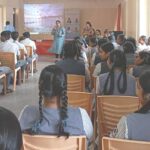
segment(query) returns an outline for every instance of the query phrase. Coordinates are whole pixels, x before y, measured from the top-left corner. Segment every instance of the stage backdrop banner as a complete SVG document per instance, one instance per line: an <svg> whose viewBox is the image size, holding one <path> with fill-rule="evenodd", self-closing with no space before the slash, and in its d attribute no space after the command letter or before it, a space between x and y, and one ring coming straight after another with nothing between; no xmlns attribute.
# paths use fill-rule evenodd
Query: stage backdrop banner
<svg viewBox="0 0 150 150"><path fill-rule="evenodd" d="M80 36L80 10L78 9L69 9L65 10L65 21L66 35L66 39L69 40L75 39L73 38L79 36Z"/></svg>
<svg viewBox="0 0 150 150"><path fill-rule="evenodd" d="M46 34L50 34L51 31L55 24L56 20L60 20L62 23L64 19L64 6L61 4L24 4L24 25L25 31L28 31L34 34L41 34L39 33Z"/></svg>

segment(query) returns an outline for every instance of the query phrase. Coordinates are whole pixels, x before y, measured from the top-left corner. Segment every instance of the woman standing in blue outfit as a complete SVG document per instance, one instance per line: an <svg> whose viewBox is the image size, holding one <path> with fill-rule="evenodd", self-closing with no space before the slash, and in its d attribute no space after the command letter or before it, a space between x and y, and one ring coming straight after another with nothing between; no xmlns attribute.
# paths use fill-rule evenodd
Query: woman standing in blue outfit
<svg viewBox="0 0 150 150"><path fill-rule="evenodd" d="M61 26L61 21L60 20L56 20L56 26L53 28L51 33L54 37L54 41L53 46L50 50L50 52L52 52L56 54L56 58L58 58L62 51L63 46L65 38L65 28Z"/></svg>
<svg viewBox="0 0 150 150"><path fill-rule="evenodd" d="M89 140L92 136L93 132L93 127L90 119L87 113L84 109L81 108L68 106L67 87L66 76L63 72L59 67L55 65L53 65L45 67L41 73L39 80L39 108L36 106L27 106L23 109L19 119L22 131L30 132L34 134L59 135L58 136L80 135L85 135Z"/></svg>

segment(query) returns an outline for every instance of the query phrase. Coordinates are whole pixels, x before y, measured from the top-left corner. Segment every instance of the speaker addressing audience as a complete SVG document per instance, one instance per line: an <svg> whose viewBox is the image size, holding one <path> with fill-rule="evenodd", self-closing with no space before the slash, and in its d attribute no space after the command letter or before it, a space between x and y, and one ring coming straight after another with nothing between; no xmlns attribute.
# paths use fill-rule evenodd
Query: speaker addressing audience
<svg viewBox="0 0 150 150"><path fill-rule="evenodd" d="M111 137L121 138L125 139L136 140L146 141L150 141L150 132L149 128L150 120L150 71L146 71L140 76L138 81L137 84L138 94L139 98L143 100L143 105L140 109L135 112L122 117L119 122L116 129L111 133Z"/></svg>
<svg viewBox="0 0 150 150"><path fill-rule="evenodd" d="M65 28L61 25L61 21L60 20L56 20L56 24L52 30L51 34L54 36L54 39L52 48L48 49L50 50L48 51L56 54L56 58L57 58L61 55L64 43L65 37Z"/></svg>
<svg viewBox="0 0 150 150"><path fill-rule="evenodd" d="M22 134L19 122L15 115L10 111L0 106L0 150L21 150L22 146Z"/></svg>
<svg viewBox="0 0 150 150"><path fill-rule="evenodd" d="M67 87L67 81L66 76L63 72L58 66L54 65L50 65L50 66L45 67L42 71L40 75L39 82L39 108L36 106L26 106L22 111L19 118L20 123L22 131L24 132L36 134L56 135L60 136L79 135L85 135L89 139L91 138L93 133L93 129L91 121L87 113L84 109L75 107L68 106Z"/></svg>

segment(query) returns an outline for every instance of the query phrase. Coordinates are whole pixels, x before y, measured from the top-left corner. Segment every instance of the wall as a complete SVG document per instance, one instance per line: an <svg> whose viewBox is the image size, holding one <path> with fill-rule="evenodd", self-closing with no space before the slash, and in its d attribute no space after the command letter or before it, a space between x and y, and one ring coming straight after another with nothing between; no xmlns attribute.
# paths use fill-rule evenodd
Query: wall
<svg viewBox="0 0 150 150"><path fill-rule="evenodd" d="M81 30L85 25L85 23L88 19L91 23L92 22L94 28L97 29L101 29L102 31L107 28L107 29L112 30L114 30L115 21L117 12L117 9L115 8L85 8L81 9Z"/></svg>
<svg viewBox="0 0 150 150"><path fill-rule="evenodd" d="M122 13L123 20L122 18L123 22L123 28L126 33L127 36L132 36L136 38L138 38L139 34L138 36L139 24L139 13L138 0L126 0L126 1L122 3L122 9L123 7L122 11L123 15Z"/></svg>
<svg viewBox="0 0 150 150"><path fill-rule="evenodd" d="M85 25L85 23L87 20L91 22L92 22L94 28L98 28L102 30L102 31L106 28L110 29L108 30L113 30L114 28L116 15L117 11L116 7L117 7L115 0L110 3L109 1L89 0L81 0L83 1L77 0L55 0L55 3L63 3L65 8L65 9L69 9L76 8L80 9L81 16L80 20L81 24L80 29L81 27L81 31ZM4 23L6 20L10 20L12 24L12 18L13 8L17 8L16 16L17 26L17 30L22 34L24 31L24 23L23 4L26 3L54 3L54 1L52 0L8 0L2 0L2 2L0 4L2 3L3 7L4 10L5 8L4 15ZM51 38L50 35L36 35L37 39L46 39Z"/></svg>
<svg viewBox="0 0 150 150"><path fill-rule="evenodd" d="M99 3L98 1L91 1L87 0L79 1L72 1L68 2L67 0L55 0L55 3L63 3L65 8L65 9L69 9L76 8L80 9L80 17L81 27L80 25L81 31L85 25L85 23L87 20L91 22L93 26L93 27L97 29L97 28L102 29L102 31L106 28L110 29L108 30L112 30L114 29L115 19L117 11L116 7L111 5L108 5L108 3L102 3L104 2ZM20 18L19 23L22 27L22 28L19 28L19 30L22 34L23 31L23 3L54 3L53 1L49 0L43 0L42 2L39 0L24 0L24 2L22 1L20 6L21 8L19 11L19 15L21 19ZM50 35L37 35L32 38L38 37L36 38L38 39L46 39L51 38Z"/></svg>
<svg viewBox="0 0 150 150"><path fill-rule="evenodd" d="M13 8L19 8L20 6L20 1L18 0L1 0L0 3L0 7L2 10L2 14L1 12L0 17L2 17L2 21L0 25L1 27L1 31L2 29L5 24L6 20L9 20L11 23L12 25L13 21Z"/></svg>

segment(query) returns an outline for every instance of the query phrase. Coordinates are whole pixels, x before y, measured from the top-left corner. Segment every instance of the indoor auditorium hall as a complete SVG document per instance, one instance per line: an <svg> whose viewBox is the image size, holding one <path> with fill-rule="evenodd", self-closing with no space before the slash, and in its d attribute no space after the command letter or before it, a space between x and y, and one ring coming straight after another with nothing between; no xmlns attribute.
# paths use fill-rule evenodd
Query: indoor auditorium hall
<svg viewBox="0 0 150 150"><path fill-rule="evenodd" d="M150 4L150 0L12 0L0 0L0 150L150 150L150 58L150 12L149 8Z"/></svg>

